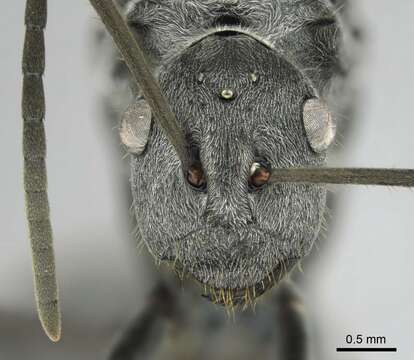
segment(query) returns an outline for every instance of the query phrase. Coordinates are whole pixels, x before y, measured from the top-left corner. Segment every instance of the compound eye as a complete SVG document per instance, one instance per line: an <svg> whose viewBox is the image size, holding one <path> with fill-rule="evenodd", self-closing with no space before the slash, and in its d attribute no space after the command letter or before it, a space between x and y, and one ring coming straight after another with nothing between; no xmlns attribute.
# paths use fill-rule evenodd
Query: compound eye
<svg viewBox="0 0 414 360"><path fill-rule="evenodd" d="M129 153L139 155L143 153L146 147L149 137L151 125L152 117L151 109L147 102L143 99L138 98L127 109L122 118L120 129L120 135L122 142L126 147Z"/></svg>
<svg viewBox="0 0 414 360"><path fill-rule="evenodd" d="M325 152L333 142L336 134L336 128L332 116L326 103L319 99L313 98L306 101L303 108L303 120L307 138L310 145L314 152L319 153Z"/></svg>
<svg viewBox="0 0 414 360"><path fill-rule="evenodd" d="M249 184L250 188L254 190L260 189L262 187L267 184L270 179L271 173L270 165L269 165L265 162L254 162L251 167L250 171Z"/></svg>
<svg viewBox="0 0 414 360"><path fill-rule="evenodd" d="M191 165L187 173L187 180L191 186L200 191L204 191L206 188L206 181L204 171L200 163L199 164L198 162Z"/></svg>

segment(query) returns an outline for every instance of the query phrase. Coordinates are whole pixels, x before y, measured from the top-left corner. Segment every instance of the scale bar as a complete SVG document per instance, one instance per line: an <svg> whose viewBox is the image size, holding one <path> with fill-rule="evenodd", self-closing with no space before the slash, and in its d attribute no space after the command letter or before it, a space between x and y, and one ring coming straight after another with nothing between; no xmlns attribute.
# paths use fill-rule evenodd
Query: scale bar
<svg viewBox="0 0 414 360"><path fill-rule="evenodd" d="M336 351L339 352L397 352L397 348L363 348L359 347L359 348L346 347L344 348L337 348Z"/></svg>

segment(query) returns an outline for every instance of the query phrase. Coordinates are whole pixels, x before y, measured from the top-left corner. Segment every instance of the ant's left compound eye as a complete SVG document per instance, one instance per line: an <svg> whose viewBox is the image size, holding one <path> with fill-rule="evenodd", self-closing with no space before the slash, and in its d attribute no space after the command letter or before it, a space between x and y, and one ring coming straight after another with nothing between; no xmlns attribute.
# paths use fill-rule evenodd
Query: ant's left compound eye
<svg viewBox="0 0 414 360"><path fill-rule="evenodd" d="M268 183L269 179L270 181L271 171L270 167L267 163L263 162L257 162L253 163L250 170L249 185L252 190L257 190L261 188Z"/></svg>
<svg viewBox="0 0 414 360"><path fill-rule="evenodd" d="M314 152L321 153L327 150L334 140L336 132L336 128L332 116L326 103L318 98L313 98L306 101L303 108L303 121L308 141Z"/></svg>
<svg viewBox="0 0 414 360"><path fill-rule="evenodd" d="M187 180L192 187L199 191L204 191L206 188L206 181L204 171L200 163L196 163L192 164L189 168L187 175Z"/></svg>

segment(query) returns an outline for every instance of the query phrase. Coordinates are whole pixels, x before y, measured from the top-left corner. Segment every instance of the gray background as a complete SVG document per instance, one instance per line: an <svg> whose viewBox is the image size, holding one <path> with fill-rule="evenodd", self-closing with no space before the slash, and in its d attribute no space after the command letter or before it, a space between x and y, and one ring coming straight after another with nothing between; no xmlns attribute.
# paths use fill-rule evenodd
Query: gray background
<svg viewBox="0 0 414 360"><path fill-rule="evenodd" d="M36 319L33 296L31 264L25 219L22 180L20 100L21 81L20 60L23 35L23 1L7 2L0 13L1 37L0 46L0 104L2 116L0 123L0 163L2 167L0 188L0 359L102 359L116 332L142 305L144 296L148 290L149 273L129 236L131 221L122 199L124 189L120 181L121 156L112 144L117 133L102 124L98 109L98 102L105 89L102 60L93 54L91 31L98 22L87 1L50 1L47 41L48 48L46 77L49 193L51 201L59 279L63 303L64 337L61 343L52 346L43 335ZM362 187L335 188L339 201L328 237L320 240L312 261L304 263L303 288L309 313L316 359L414 359L412 340L414 320L413 262L414 244L412 232L414 197L413 191ZM358 0L359 16L366 30L367 44L359 76L362 95L359 117L341 155L331 159L330 165L378 167L414 167L412 107L414 91L413 43L414 33L414 3L408 1ZM344 345L346 334L387 335L388 345L399 347L399 353L383 355L340 355L335 353L335 347Z"/></svg>

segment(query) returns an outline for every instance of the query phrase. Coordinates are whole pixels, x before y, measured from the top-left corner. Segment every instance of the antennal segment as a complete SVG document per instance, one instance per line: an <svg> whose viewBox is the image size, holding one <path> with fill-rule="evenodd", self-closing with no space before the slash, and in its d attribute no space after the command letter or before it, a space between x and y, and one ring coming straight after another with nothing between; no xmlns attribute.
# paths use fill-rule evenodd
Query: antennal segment
<svg viewBox="0 0 414 360"><path fill-rule="evenodd" d="M164 131L169 141L174 147L182 164L183 170L187 170L188 160L186 142L182 131L178 125L176 119L157 82L151 72L143 52L112 0L90 0L90 2L95 9L114 41L125 61L135 81L140 88L146 100L150 106L154 114L155 119Z"/></svg>
<svg viewBox="0 0 414 360"><path fill-rule="evenodd" d="M396 186L399 187L414 187L414 169L382 169L360 168L287 168L285 169L274 169L269 183L299 183L322 184L340 184L363 185Z"/></svg>
<svg viewBox="0 0 414 360"><path fill-rule="evenodd" d="M47 181L45 160L46 156L46 141L43 121L45 116L45 101L42 77L45 69L45 57L44 30L46 26L47 12L47 0L27 0L26 4L25 21L26 29L22 64L23 76L22 110L23 124L24 185L26 197L26 209L32 252L34 277L35 293L39 318L46 333L52 341L59 341L61 334L61 319L58 298L58 292L56 279L52 232L49 214L49 207L47 191Z"/></svg>

